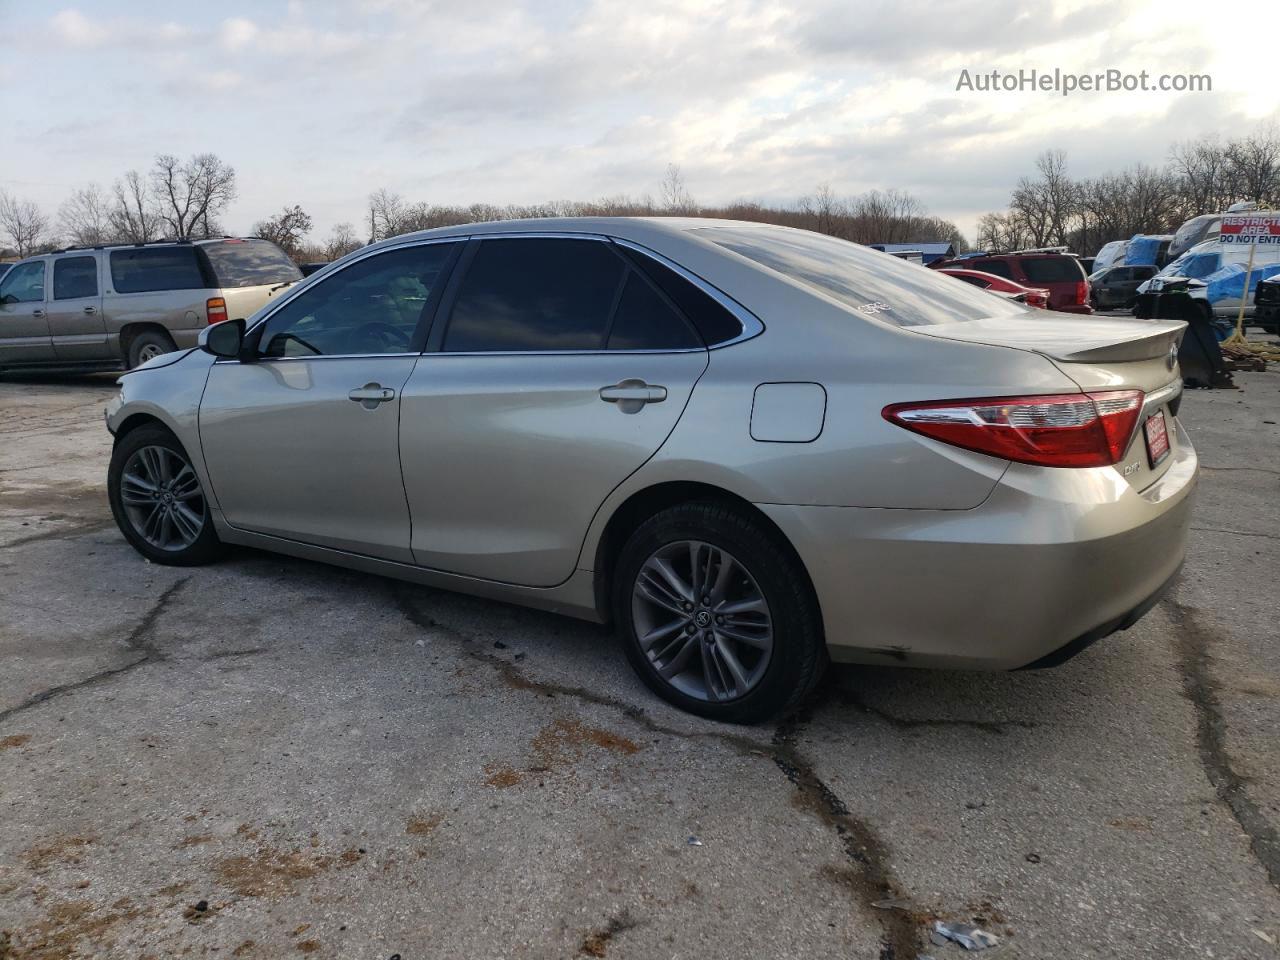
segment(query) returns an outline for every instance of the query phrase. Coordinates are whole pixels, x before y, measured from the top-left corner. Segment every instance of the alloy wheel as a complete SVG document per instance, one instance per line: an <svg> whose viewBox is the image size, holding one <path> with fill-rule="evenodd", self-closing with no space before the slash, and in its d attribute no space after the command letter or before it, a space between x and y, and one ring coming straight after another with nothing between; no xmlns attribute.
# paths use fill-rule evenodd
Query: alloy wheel
<svg viewBox="0 0 1280 960"><path fill-rule="evenodd" d="M741 698L759 683L769 664L773 646L773 628L768 602L746 566L724 549L705 542L685 540L663 545L646 560L637 574L632 591L632 618L639 645L660 677L677 690L702 701L717 702Z"/></svg>
<svg viewBox="0 0 1280 960"><path fill-rule="evenodd" d="M132 527L146 542L161 550L177 551L190 547L199 537L207 520L207 506L197 474L181 454L167 447L154 445L139 448L126 461L120 479L120 493L122 505Z"/></svg>

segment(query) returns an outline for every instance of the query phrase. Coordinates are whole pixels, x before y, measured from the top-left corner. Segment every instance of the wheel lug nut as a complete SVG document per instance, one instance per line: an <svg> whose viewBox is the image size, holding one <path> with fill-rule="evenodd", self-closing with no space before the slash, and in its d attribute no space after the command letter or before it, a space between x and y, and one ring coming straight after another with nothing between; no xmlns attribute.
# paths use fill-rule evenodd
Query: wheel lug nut
<svg viewBox="0 0 1280 960"><path fill-rule="evenodd" d="M714 619L717 625L724 625L724 620L723 616L718 616Z"/></svg>

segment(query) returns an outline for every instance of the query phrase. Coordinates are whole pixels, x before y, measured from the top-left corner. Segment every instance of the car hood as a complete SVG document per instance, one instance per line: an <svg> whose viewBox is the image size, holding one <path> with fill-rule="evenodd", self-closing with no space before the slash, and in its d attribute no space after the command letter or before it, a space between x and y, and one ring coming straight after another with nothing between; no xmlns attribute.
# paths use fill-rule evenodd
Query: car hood
<svg viewBox="0 0 1280 960"><path fill-rule="evenodd" d="M905 328L917 334L959 341L1009 347L1035 352L1052 359L1073 362L1118 362L1149 359L1167 355L1172 345L1178 343L1186 326L1182 321L1082 317L1048 311L1030 311L1025 315Z"/></svg>

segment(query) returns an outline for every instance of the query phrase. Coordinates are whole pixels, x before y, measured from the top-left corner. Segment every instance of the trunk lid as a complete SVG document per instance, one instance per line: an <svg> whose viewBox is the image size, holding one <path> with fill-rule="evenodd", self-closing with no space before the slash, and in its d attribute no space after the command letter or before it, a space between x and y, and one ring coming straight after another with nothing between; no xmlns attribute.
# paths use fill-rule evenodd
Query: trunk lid
<svg viewBox="0 0 1280 960"><path fill-rule="evenodd" d="M1187 324L1180 321L1082 317L1031 310L1028 315L906 328L916 334L1024 350L1045 356L1086 392L1139 389L1145 393L1144 407L1123 459L1113 467L1132 487L1143 490L1165 473L1179 444L1175 419L1181 397L1181 380L1175 356ZM1170 453L1153 459L1148 446L1148 432L1158 433L1162 416Z"/></svg>

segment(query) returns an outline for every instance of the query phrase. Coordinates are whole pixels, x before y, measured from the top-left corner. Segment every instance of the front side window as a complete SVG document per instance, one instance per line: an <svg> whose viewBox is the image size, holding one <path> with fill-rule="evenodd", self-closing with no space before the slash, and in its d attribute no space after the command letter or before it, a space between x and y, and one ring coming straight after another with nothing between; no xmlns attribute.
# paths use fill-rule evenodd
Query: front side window
<svg viewBox="0 0 1280 960"><path fill-rule="evenodd" d="M44 300L44 288L45 266L44 261L34 261L19 264L7 272L0 283L0 303L11 303L40 302Z"/></svg>
<svg viewBox="0 0 1280 960"><path fill-rule="evenodd" d="M59 259L54 262L53 274L54 300L60 300L96 297L98 292L97 261L92 255L83 257L68 257Z"/></svg>
<svg viewBox="0 0 1280 960"><path fill-rule="evenodd" d="M266 357L304 357L334 355L361 355L417 352L414 339L429 306L439 297L457 243L436 243L397 249L365 258L305 289L266 320L259 342L259 353Z"/></svg>
<svg viewBox="0 0 1280 960"><path fill-rule="evenodd" d="M113 288L117 294L206 288L208 284L199 265L194 248L188 245L142 247L113 250L110 254L110 266Z"/></svg>
<svg viewBox="0 0 1280 960"><path fill-rule="evenodd" d="M493 238L482 242L460 286L442 348L446 352L520 352L604 350L611 316L624 274L624 264L607 243L592 239L530 238Z"/></svg>

